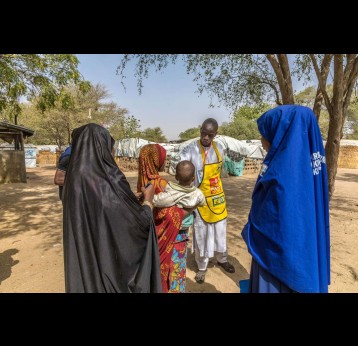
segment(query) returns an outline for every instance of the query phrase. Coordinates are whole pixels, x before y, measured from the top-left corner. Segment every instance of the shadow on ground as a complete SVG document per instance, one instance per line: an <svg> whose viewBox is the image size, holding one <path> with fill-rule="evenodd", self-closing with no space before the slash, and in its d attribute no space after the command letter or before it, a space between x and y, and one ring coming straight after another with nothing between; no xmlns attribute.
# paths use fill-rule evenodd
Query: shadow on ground
<svg viewBox="0 0 358 346"><path fill-rule="evenodd" d="M27 171L27 183L5 184L1 186L2 191L0 195L0 219L6 220L0 224L0 240L29 232L35 232L35 235L41 235L45 237L45 241L41 246L46 250L54 246L55 244L62 243L62 206L58 196L58 186L54 185L53 178L55 171L55 166L49 166L47 167L35 168Z"/></svg>
<svg viewBox="0 0 358 346"><path fill-rule="evenodd" d="M339 175L337 175L336 180L346 181L351 182L357 182L358 184L358 174L347 173L343 173Z"/></svg>
<svg viewBox="0 0 358 346"><path fill-rule="evenodd" d="M205 282L201 284L199 284L189 278L186 278L186 293L222 293L218 290L217 290L215 286L209 283Z"/></svg>
<svg viewBox="0 0 358 346"><path fill-rule="evenodd" d="M0 254L0 285L5 280L11 276L12 272L12 267L20 262L18 261L20 260L15 260L11 257L19 252L19 250L17 249L12 248L14 249L9 249L1 253Z"/></svg>

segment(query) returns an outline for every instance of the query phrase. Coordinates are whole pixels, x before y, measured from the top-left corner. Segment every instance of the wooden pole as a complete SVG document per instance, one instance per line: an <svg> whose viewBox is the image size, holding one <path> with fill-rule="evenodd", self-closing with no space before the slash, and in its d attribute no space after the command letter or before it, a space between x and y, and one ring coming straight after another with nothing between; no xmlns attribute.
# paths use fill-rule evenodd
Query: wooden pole
<svg viewBox="0 0 358 346"><path fill-rule="evenodd" d="M21 149L19 149L24 151L24 142L23 133L24 132L20 131L20 145Z"/></svg>

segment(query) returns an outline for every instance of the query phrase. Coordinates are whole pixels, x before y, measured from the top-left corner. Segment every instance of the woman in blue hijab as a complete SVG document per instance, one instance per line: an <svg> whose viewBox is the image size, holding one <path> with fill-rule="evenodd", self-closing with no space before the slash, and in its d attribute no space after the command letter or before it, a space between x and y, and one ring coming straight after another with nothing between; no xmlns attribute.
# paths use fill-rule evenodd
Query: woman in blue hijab
<svg viewBox="0 0 358 346"><path fill-rule="evenodd" d="M257 293L291 292L314 293L327 293L330 282L330 246L329 223L328 188L324 149L319 127L313 111L307 107L292 105L283 105L267 111L257 120L258 128L262 136L262 143L267 152L252 195L252 204L247 223L242 231L242 235L252 256L252 263L250 277L250 292Z"/></svg>

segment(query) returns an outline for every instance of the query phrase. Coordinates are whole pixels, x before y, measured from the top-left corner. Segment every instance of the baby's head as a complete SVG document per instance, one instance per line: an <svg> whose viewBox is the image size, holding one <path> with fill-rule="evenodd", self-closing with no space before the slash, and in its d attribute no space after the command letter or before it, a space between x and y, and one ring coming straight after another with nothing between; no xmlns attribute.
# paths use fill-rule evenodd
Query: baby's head
<svg viewBox="0 0 358 346"><path fill-rule="evenodd" d="M176 173L175 177L176 179L179 183L179 185L186 186L190 186L193 181L194 181L195 177L195 168L193 164L189 161L186 160L179 162L176 167Z"/></svg>

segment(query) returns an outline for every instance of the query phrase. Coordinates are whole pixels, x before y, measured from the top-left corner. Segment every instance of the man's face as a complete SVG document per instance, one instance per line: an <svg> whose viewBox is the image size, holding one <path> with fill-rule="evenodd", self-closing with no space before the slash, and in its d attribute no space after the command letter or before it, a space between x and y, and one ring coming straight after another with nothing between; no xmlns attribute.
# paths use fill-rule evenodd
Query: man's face
<svg viewBox="0 0 358 346"><path fill-rule="evenodd" d="M217 133L217 129L210 123L205 123L201 128L200 133L200 137L202 145L208 147L206 146L210 146L212 141L215 137Z"/></svg>

